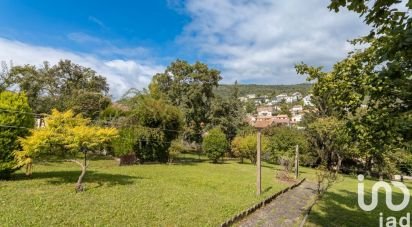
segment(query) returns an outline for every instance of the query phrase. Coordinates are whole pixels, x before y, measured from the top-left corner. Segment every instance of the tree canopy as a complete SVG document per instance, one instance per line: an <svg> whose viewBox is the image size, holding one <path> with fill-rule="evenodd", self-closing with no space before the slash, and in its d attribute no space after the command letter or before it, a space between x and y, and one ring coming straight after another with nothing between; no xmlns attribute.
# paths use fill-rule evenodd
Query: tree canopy
<svg viewBox="0 0 412 227"><path fill-rule="evenodd" d="M202 145L202 147L207 156L215 163L217 163L218 159L222 157L223 157L228 148L228 142L226 136L223 132L219 127L217 127L208 131L204 138Z"/></svg>
<svg viewBox="0 0 412 227"><path fill-rule="evenodd" d="M304 64L296 65L297 73L309 75L308 80L317 82L313 85L313 97L318 117L327 118L334 117L347 123L341 126L347 128L351 137L351 145L356 147L364 156L368 163L374 163L374 167L369 164L368 169L375 168L382 172L383 166L390 165L388 157L399 149L410 149L411 139L410 132L412 128L412 114L411 110L412 104L412 47L412 19L407 11L411 9L411 0L404 6L401 5L406 2L386 0L380 1L356 0L344 0L340 1L332 1L328 8L337 12L343 7L360 14L365 18L365 23L371 26L370 33L351 42L357 49L361 43L364 47L349 53L347 57L334 65L331 71L327 72L323 71L321 67L311 67Z"/></svg>
<svg viewBox="0 0 412 227"><path fill-rule="evenodd" d="M31 110L26 95L23 93L16 93L8 91L0 92L0 179L9 177L11 172L14 170L15 162L12 153L15 150L19 149L18 137L23 137L29 134L29 130L27 129L34 127L34 116L30 114Z"/></svg>
<svg viewBox="0 0 412 227"><path fill-rule="evenodd" d="M172 141L179 137L182 131L183 117L179 108L171 105L164 99L157 99L149 94L139 94L127 100L130 110L125 117L125 124L121 127L120 134L123 136L115 141L116 146L118 155L125 155L134 152L141 162L152 161L167 162L169 158L168 150Z"/></svg>
<svg viewBox="0 0 412 227"><path fill-rule="evenodd" d="M56 110L52 110L52 114L45 118L45 127L37 128L31 130L31 135L27 137L18 139L21 144L21 149L14 152L15 158L17 162L16 166L20 167L25 165L29 166L27 174L31 174L31 170L32 160L39 157L51 155L66 158L73 162L77 163L82 168L82 172L76 185L76 191L83 191L82 180L87 169L86 157L87 153L98 152L104 148L103 145L108 143L117 136L117 129L113 128L103 128L90 125L90 120L85 118L80 114L75 115L71 110L64 112L60 112ZM79 153L83 153L85 157L85 163L75 160Z"/></svg>
<svg viewBox="0 0 412 227"><path fill-rule="evenodd" d="M72 109L77 113L81 113L87 117L95 118L99 116L99 112L107 107L111 101L107 96L109 89L106 78L98 74L91 69L76 64L68 60L61 60L55 65L51 66L46 61L43 66L39 68L33 65L13 66L7 76L7 84L6 88L12 88L16 87L21 91L25 91L28 97L30 105L35 113L50 113L53 108L63 111Z"/></svg>
<svg viewBox="0 0 412 227"><path fill-rule="evenodd" d="M184 114L185 132L185 138L191 141L201 142L202 138L200 134L204 125L209 123L210 119L212 100L214 96L213 89L218 86L218 83L221 79L220 72L214 69L210 69L207 65L200 62L193 64L180 60L176 60L167 67L164 73L159 73L154 76L149 88L151 94L155 97L163 96L172 104L181 108Z"/></svg>

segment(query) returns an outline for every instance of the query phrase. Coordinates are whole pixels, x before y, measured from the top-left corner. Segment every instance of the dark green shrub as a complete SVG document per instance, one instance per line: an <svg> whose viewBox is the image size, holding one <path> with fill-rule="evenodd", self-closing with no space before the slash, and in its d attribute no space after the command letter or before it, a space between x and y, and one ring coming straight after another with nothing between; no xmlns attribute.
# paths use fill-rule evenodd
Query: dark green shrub
<svg viewBox="0 0 412 227"><path fill-rule="evenodd" d="M207 155L209 159L210 159L215 163L217 163L218 159L222 157L227 150L228 148L228 144L226 136L220 128L212 128L207 134L204 138L203 140L202 147L204 151Z"/></svg>

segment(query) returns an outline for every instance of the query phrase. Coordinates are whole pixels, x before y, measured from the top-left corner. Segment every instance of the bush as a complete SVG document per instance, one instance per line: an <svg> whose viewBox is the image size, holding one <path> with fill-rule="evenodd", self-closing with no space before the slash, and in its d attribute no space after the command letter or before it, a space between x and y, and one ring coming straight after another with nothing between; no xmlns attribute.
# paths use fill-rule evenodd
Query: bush
<svg viewBox="0 0 412 227"><path fill-rule="evenodd" d="M269 149L271 156L272 161L281 165L285 168L286 171L290 171L294 163L296 145L299 145L299 154L300 160L302 165L309 165L316 161L308 151L308 145L307 138L303 132L299 130L293 128L285 127L277 127L275 128L269 128L264 131L265 135L270 137Z"/></svg>
<svg viewBox="0 0 412 227"><path fill-rule="evenodd" d="M182 114L179 108L171 105L163 99L155 99L148 95L144 94L142 95L138 95L130 100L129 99L130 113L126 118L127 125L120 131L125 131L126 136L120 136L120 140L117 153L121 155L125 155L130 153L129 150L132 150L141 163L147 161L168 162L169 158L168 150L172 141L178 138L182 123ZM127 144L123 148L122 141Z"/></svg>
<svg viewBox="0 0 412 227"><path fill-rule="evenodd" d="M136 136L134 135L133 134L133 129L131 128L122 128L119 132L119 137L118 137L112 141L112 148L113 146L115 156L118 157L124 156L129 154L134 153L134 147L135 141L132 139Z"/></svg>
<svg viewBox="0 0 412 227"><path fill-rule="evenodd" d="M257 148L257 137L256 133L250 133L244 136L236 136L232 142L231 147L233 152L235 156L240 158L240 159L242 163L244 158L248 159L254 164L256 164ZM261 155L265 155L268 148L268 141L264 135L262 135L261 138Z"/></svg>
<svg viewBox="0 0 412 227"><path fill-rule="evenodd" d="M177 157L177 156L185 151L185 147L181 140L179 139L175 139L177 140L173 140L168 150L169 158L169 163L173 163L173 162Z"/></svg>
<svg viewBox="0 0 412 227"><path fill-rule="evenodd" d="M13 171L15 164L14 157L12 154L12 152L19 149L18 137L22 137L27 136L29 132L27 128L32 128L34 125L34 120L33 115L22 112L31 112L31 108L29 106L27 98L24 94L20 94L8 91L0 92L0 125L6 125L12 127L0 127L0 179L4 178L8 178Z"/></svg>
<svg viewBox="0 0 412 227"><path fill-rule="evenodd" d="M222 157L227 150L228 148L228 144L226 136L220 128L212 128L207 134L204 138L203 140L202 147L204 151L207 155L209 159L210 159L214 162L212 163L217 163L218 159Z"/></svg>

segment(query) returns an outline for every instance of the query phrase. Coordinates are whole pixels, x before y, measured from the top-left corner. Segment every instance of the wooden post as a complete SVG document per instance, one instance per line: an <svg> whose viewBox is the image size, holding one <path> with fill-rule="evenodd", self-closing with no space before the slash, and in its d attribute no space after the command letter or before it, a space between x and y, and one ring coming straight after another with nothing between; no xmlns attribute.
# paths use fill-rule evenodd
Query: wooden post
<svg viewBox="0 0 412 227"><path fill-rule="evenodd" d="M257 171L257 195L260 195L261 193L261 130L259 127L257 137L257 157L256 161Z"/></svg>
<svg viewBox="0 0 412 227"><path fill-rule="evenodd" d="M295 178L297 179L299 175L299 147L300 146L296 145L295 161Z"/></svg>

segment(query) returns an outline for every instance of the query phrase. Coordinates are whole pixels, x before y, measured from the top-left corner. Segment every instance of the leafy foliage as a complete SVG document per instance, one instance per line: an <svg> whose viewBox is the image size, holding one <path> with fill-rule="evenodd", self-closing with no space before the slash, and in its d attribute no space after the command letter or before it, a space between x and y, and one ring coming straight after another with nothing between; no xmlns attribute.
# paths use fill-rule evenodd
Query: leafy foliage
<svg viewBox="0 0 412 227"><path fill-rule="evenodd" d="M348 123L344 125L353 137L353 145L362 153L369 171L375 166L381 173L385 167L393 166L391 156L397 150L407 150L411 140L410 132L412 128L412 113L411 109L412 103L412 47L412 19L410 14L400 7L405 2L388 0L378 1L363 0L359 1L351 0L342 1L332 1L328 8L337 12L343 7L364 16L366 24L370 25L372 29L368 35L354 40L351 44L362 44L367 47L350 53L347 58L335 64L331 72L323 72L321 67L310 67L304 64L296 66L297 73L309 75L308 79L316 82L313 88L314 102L320 117L335 117ZM410 10L411 6L410 1L405 7Z"/></svg>
<svg viewBox="0 0 412 227"><path fill-rule="evenodd" d="M207 65L199 62L192 65L185 61L177 60L169 65L164 73L160 73L155 75L150 85L149 85L152 96L156 98L160 98L164 97L171 103L176 106L180 107L184 114L185 132L184 138L191 141L201 142L201 133L203 126L209 122L210 113L213 96L214 98L213 88L217 87L220 79L221 81L220 72L214 69L209 69Z"/></svg>
<svg viewBox="0 0 412 227"><path fill-rule="evenodd" d="M311 147L317 152L322 161L328 169L328 170L332 170L332 168L336 168L337 171L339 171L343 158L355 158L356 152L355 147L351 146L352 139L346 126L344 121L339 120L333 117L328 117L326 118L319 118L314 122L308 125L308 129L310 140Z"/></svg>
<svg viewBox="0 0 412 227"><path fill-rule="evenodd" d="M128 140L127 144L127 148L130 149L130 145L133 144L133 150L141 162L148 161L152 161L167 162L169 158L168 155L168 150L172 141L179 137L182 125L182 114L179 108L171 105L163 99L156 99L151 96L146 94L134 96L130 101L130 113L127 117L127 125L121 130L126 130L127 136L123 139ZM127 152L126 150L118 152Z"/></svg>
<svg viewBox="0 0 412 227"><path fill-rule="evenodd" d="M119 131L119 136L115 139L112 142L112 148L113 146L115 156L119 157L121 156L128 155L132 153L134 153L135 140L134 136L133 129L129 127L124 127L126 128L121 128Z"/></svg>
<svg viewBox="0 0 412 227"><path fill-rule="evenodd" d="M268 146L268 150L270 153L272 161L282 164L290 170L290 166L293 162L295 158L295 150L297 144L299 147L299 151L300 155L304 160L308 160L309 157L304 156L311 156L308 152L308 145L307 138L303 131L288 127L278 127L274 128L269 128L264 131L265 135L269 138ZM302 164L308 164L307 162Z"/></svg>
<svg viewBox="0 0 412 227"><path fill-rule="evenodd" d="M83 67L79 65L75 64L68 60L61 60L55 66L50 66L46 61L40 69L33 65L17 66L11 68L8 78L8 88L18 87L18 89L25 92L29 98L30 107L37 113L49 113L51 109L55 108L61 111L72 109L77 113L82 113L85 117L95 118L99 116L99 112L107 107L111 100L107 96L109 88L105 78L97 74L92 69Z"/></svg>
<svg viewBox="0 0 412 227"><path fill-rule="evenodd" d="M235 137L231 144L231 148L236 156L240 158L242 163L244 158L248 159L254 164L256 164L257 148L257 137L256 133L250 133L243 135L239 135ZM263 136L261 138L261 155L264 155L268 150L269 141L268 141L267 137Z"/></svg>
<svg viewBox="0 0 412 227"><path fill-rule="evenodd" d="M244 115L240 101L238 98L238 92L237 83L236 81L232 91L232 95L226 99L219 97L215 97L212 103L211 110L211 118L209 127L213 127L220 126L227 138L229 142L233 140L237 133L237 131L241 124L243 123Z"/></svg>
<svg viewBox="0 0 412 227"><path fill-rule="evenodd" d="M173 162L179 155L185 151L185 147L181 139L176 139L172 141L170 147L168 149L169 159L169 163L173 163Z"/></svg>
<svg viewBox="0 0 412 227"><path fill-rule="evenodd" d="M222 157L227 150L228 148L228 144L226 136L220 128L216 127L208 131L206 135L203 140L202 147L204 151L211 160L215 163L217 163L218 159Z"/></svg>
<svg viewBox="0 0 412 227"><path fill-rule="evenodd" d="M15 93L8 91L0 92L0 179L9 177L13 171L15 163L12 153L15 150L19 149L18 137L23 137L29 134L28 128L32 128L34 125L34 119L32 115L23 112L31 112L31 108L29 106L27 98L24 93Z"/></svg>
<svg viewBox="0 0 412 227"><path fill-rule="evenodd" d="M71 110L64 112L60 112L56 110L52 110L52 114L45 118L46 127L33 129L31 131L31 135L25 138L19 138L22 148L20 151L16 151L15 154L18 166L26 165L26 159L31 158L32 159L44 155L55 155L63 157L76 157L79 152L92 152L100 149L102 145L108 142L117 136L117 130L113 128L102 128L95 126L90 126L90 120L85 118L81 114L75 115Z"/></svg>
<svg viewBox="0 0 412 227"><path fill-rule="evenodd" d="M86 159L86 154L89 152L94 152L100 150L104 144L108 143L117 136L117 130L114 128L102 128L95 126L90 126L90 120L83 118L81 114L75 115L71 110L64 112L60 112L56 110L52 110L52 114L45 119L46 127L33 129L31 131L31 135L25 138L20 138L19 140L23 149L14 152L15 158L17 162L17 167L28 166L26 174L31 175L31 171L32 159L36 158L43 155L55 155L65 157L71 157L73 162L74 162L81 166L82 172L77 183L76 188L77 191L83 191L82 179L86 171L87 166ZM76 160L75 159L79 152L85 153L85 162L84 164Z"/></svg>
<svg viewBox="0 0 412 227"><path fill-rule="evenodd" d="M266 95L270 97L273 97L279 94L284 93L289 94L295 92L299 92L303 95L307 95L312 85L310 84L283 85L267 85L245 84L238 84L237 86L239 90L239 96L244 96L250 94L262 95ZM231 97L234 85L221 84L221 85L214 89L214 93L218 96L224 97Z"/></svg>

